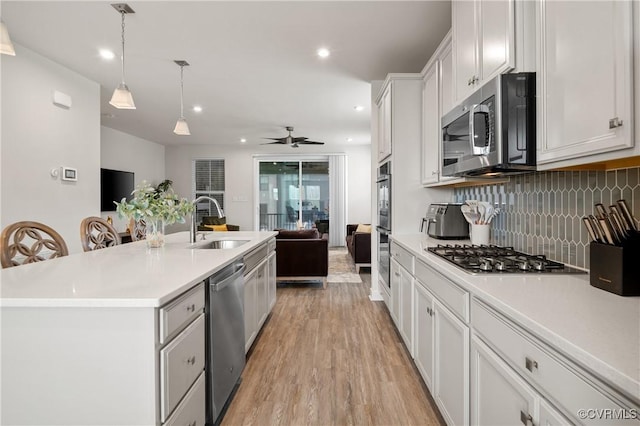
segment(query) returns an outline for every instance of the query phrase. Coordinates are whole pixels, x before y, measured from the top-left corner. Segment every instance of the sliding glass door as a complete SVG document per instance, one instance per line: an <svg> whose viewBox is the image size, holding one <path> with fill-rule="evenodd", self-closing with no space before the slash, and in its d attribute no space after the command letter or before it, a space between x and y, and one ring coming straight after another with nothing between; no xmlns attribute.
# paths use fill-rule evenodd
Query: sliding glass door
<svg viewBox="0 0 640 426"><path fill-rule="evenodd" d="M265 161L259 160L259 226L261 230L309 228L318 227L322 233L324 228L328 229L329 213L329 161Z"/></svg>

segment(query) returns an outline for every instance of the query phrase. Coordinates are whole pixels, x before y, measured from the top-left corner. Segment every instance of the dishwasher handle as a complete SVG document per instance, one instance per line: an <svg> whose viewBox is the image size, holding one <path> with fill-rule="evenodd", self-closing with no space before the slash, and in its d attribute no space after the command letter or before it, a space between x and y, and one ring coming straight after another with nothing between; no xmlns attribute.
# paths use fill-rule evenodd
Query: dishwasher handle
<svg viewBox="0 0 640 426"><path fill-rule="evenodd" d="M240 277L242 276L246 268L245 264L242 262L238 262L234 264L229 266L228 268L233 268L233 274L219 282L214 282L216 276L212 277L212 282L210 282L211 287L215 292L220 291Z"/></svg>

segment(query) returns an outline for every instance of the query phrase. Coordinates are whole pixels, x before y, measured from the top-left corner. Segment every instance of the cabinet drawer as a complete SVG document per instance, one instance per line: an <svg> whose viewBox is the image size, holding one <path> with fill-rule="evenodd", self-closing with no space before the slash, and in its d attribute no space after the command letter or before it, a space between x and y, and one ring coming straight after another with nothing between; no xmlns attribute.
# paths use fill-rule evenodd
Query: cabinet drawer
<svg viewBox="0 0 640 426"><path fill-rule="evenodd" d="M580 419L576 417L580 409L591 408L616 410L633 408L634 405L564 357L557 353L475 298L471 305L474 330L527 380L538 387L550 400L555 401L574 422L588 424L638 424L636 420L629 419L621 423L620 419Z"/></svg>
<svg viewBox="0 0 640 426"><path fill-rule="evenodd" d="M206 419L206 373L202 372L192 387L188 392L183 400L178 406L170 418L166 421L165 426L204 426Z"/></svg>
<svg viewBox="0 0 640 426"><path fill-rule="evenodd" d="M159 340L162 345L168 341L170 337L176 333L193 320L197 316L202 313L205 305L205 291L204 284L199 284L191 290L159 309Z"/></svg>
<svg viewBox="0 0 640 426"><path fill-rule="evenodd" d="M412 274L414 274L414 256L408 251L401 247L396 243L392 241L390 245L390 254L392 258L393 258L408 271Z"/></svg>
<svg viewBox="0 0 640 426"><path fill-rule="evenodd" d="M415 265L415 275L418 281L431 292L443 303L465 322L469 323L469 301L470 297L469 293L457 285L450 281L422 262L418 260Z"/></svg>
<svg viewBox="0 0 640 426"><path fill-rule="evenodd" d="M164 348L160 352L161 411L161 420L165 421L203 370L205 363L205 317L202 313L198 318Z"/></svg>
<svg viewBox="0 0 640 426"><path fill-rule="evenodd" d="M276 240L277 239L273 238L268 241L268 252L269 254L275 250L276 248Z"/></svg>

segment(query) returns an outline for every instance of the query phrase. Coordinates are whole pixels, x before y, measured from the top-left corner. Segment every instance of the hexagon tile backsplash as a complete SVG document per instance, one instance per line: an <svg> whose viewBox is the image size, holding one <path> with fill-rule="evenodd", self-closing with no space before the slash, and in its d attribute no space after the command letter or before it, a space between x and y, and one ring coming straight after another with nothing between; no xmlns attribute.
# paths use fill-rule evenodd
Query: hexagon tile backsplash
<svg viewBox="0 0 640 426"><path fill-rule="evenodd" d="M457 188L454 193L455 202L462 202L469 199L475 199L490 202L503 210L492 222L492 244L511 246L517 250L532 254L544 254L550 259L583 268L589 268L589 237L581 220L583 216L594 213L594 203L602 203L607 207L623 197L631 207L636 218L640 218L640 167L610 171L576 171L542 172L510 177L508 182L481 186Z"/></svg>

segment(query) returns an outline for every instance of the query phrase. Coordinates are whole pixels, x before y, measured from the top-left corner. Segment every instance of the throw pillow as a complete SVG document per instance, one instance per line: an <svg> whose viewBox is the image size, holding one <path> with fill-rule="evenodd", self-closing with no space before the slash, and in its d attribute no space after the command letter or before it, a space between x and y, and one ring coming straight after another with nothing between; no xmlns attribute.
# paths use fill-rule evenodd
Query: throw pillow
<svg viewBox="0 0 640 426"><path fill-rule="evenodd" d="M358 224L357 228L355 232L370 233L371 233L371 225L369 224Z"/></svg>
<svg viewBox="0 0 640 426"><path fill-rule="evenodd" d="M226 224L226 218L224 217L220 218L216 216L204 216L202 219L202 223L204 226L209 225L221 225Z"/></svg>
<svg viewBox="0 0 640 426"><path fill-rule="evenodd" d="M214 231L228 231L227 225L225 224L221 225L204 225L205 227L213 230Z"/></svg>

